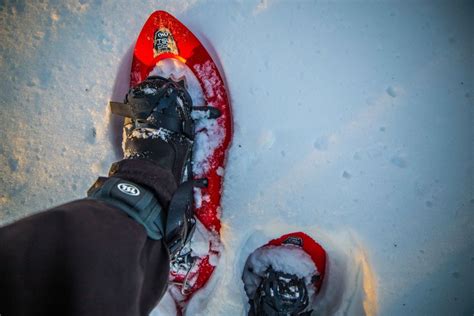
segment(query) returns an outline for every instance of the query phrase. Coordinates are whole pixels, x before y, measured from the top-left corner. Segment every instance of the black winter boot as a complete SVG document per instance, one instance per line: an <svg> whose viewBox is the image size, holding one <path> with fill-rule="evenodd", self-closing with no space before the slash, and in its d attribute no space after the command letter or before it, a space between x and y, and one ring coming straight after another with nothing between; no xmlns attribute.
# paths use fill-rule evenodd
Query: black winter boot
<svg viewBox="0 0 474 316"><path fill-rule="evenodd" d="M112 112L126 117L124 124L123 149L125 159L149 159L158 163L161 167L171 170L178 185L187 180L191 175L191 164L194 135L194 123L191 116L192 108L192 100L186 89L184 80L177 82L157 76L148 78L137 86L131 89L127 95L124 103L111 102Z"/></svg>
<svg viewBox="0 0 474 316"><path fill-rule="evenodd" d="M194 180L192 172L192 154L195 131L194 122L191 115L192 110L205 111L213 118L219 115L217 110L206 107L193 107L191 98L185 87L184 80L178 82L158 76L152 76L130 89L123 103L117 102L110 102L112 112L125 117L123 138L124 159L112 165L108 178L99 178L88 192L90 198L103 200L116 206L145 227L149 237L156 240L162 239L167 247L173 260L183 248L190 240L195 228L193 188L207 185L207 179Z"/></svg>

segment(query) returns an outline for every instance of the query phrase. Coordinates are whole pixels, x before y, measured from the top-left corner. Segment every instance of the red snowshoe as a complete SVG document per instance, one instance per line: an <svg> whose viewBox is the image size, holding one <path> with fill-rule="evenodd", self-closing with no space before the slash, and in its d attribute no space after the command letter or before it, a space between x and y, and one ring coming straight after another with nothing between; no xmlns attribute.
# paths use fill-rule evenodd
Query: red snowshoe
<svg viewBox="0 0 474 316"><path fill-rule="evenodd" d="M324 278L326 266L326 252L320 245L307 235L301 232L296 232L281 236L254 251L248 258L245 265L242 277L250 304L249 315L254 316L290 315L295 316L311 315L313 302L322 285Z"/></svg>
<svg viewBox="0 0 474 316"><path fill-rule="evenodd" d="M195 123L194 156L188 177L196 180L202 185L194 190L194 236L200 236L199 247L195 247L194 240L186 242L172 262L169 279L170 283L169 291L181 311L193 294L205 285L211 276L219 260L221 249L220 231L221 227L220 216L220 203L224 168L227 150L230 144L232 135L232 121L231 110L224 81L216 64L199 40L178 20L165 11L156 11L148 19L139 35L135 46L131 70L131 88L135 87L152 76L158 62L168 59L178 60L192 71L202 90L203 104L196 104L193 99L193 107Z"/></svg>

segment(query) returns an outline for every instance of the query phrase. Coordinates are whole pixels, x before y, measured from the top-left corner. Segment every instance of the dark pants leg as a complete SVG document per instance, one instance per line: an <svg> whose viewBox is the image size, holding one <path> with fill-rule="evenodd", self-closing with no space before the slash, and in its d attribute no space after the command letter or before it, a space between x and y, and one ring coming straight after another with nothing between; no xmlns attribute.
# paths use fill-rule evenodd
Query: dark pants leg
<svg viewBox="0 0 474 316"><path fill-rule="evenodd" d="M143 227L118 209L100 201L84 199L72 202L29 217L0 229L0 312L1 316L21 315L148 315L165 292L169 270L169 255L162 241L155 241L148 238ZM153 190L162 204L166 206L176 187L172 174L149 161L122 161L112 171L113 175L129 180Z"/></svg>

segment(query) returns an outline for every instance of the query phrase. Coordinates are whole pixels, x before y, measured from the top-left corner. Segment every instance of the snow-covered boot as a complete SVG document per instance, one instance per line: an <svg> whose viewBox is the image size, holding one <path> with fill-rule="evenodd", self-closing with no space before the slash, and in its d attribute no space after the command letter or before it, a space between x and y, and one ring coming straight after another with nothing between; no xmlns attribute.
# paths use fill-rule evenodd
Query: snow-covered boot
<svg viewBox="0 0 474 316"><path fill-rule="evenodd" d="M128 91L124 103L111 102L111 109L114 114L124 116L123 150L125 159L144 159L154 161L163 168L171 171L175 178L178 188L174 194L166 211L166 220L163 226L165 231L163 236L172 256L176 255L191 238L195 228L195 222L193 204L193 187L206 185L205 181L194 181L192 175L192 152L195 133L194 122L191 114L193 109L192 100L186 89L185 80L176 81L157 76L151 76Z"/></svg>
<svg viewBox="0 0 474 316"><path fill-rule="evenodd" d="M192 99L187 91L184 80L176 81L157 76L151 76L128 91L124 102L110 102L111 112L125 117L123 139L124 160L116 163L111 167L110 178L100 178L88 192L90 198L101 199L115 205L145 227L148 237L157 240L163 239L173 259L192 237L195 227L193 199L193 187L206 186L207 180L194 180L192 173L192 154L195 129L191 111L201 109L192 107ZM142 186L137 184L137 180L130 180L130 176L121 179L124 166L130 165L131 160L137 173L145 173L151 162L173 175L175 182L170 187L177 188L169 202L159 203L156 194L161 193L149 189L152 185ZM144 182L138 179L138 183Z"/></svg>
<svg viewBox="0 0 474 316"><path fill-rule="evenodd" d="M313 311L318 292L321 288L325 273L326 265L326 251L313 239L308 235L302 232L293 232L271 240L266 244L258 248L250 254L246 261L242 275L242 279L249 304L248 312L250 316L309 316Z"/></svg>
<svg viewBox="0 0 474 316"><path fill-rule="evenodd" d="M126 117L124 124L124 138L123 142L124 158L129 159L150 159L155 161L164 168L172 171L178 185L187 180L191 173L191 164L194 135L194 123L191 116L192 108L192 100L186 89L184 80L178 82L153 75L135 87L131 88L127 95L124 103L111 102L111 108L113 113Z"/></svg>
<svg viewBox="0 0 474 316"><path fill-rule="evenodd" d="M303 316L310 315L312 312L307 310L309 300L308 293L304 278L299 278L295 275L276 271L270 266L262 279L260 284L257 289L254 297L250 301L250 307L249 316Z"/></svg>

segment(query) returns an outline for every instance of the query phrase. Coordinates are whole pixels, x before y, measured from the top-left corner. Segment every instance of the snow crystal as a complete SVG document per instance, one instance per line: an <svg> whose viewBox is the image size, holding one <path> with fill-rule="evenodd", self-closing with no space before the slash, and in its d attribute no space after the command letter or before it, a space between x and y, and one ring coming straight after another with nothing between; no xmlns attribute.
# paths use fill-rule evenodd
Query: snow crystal
<svg viewBox="0 0 474 316"><path fill-rule="evenodd" d="M182 109L184 105L184 104L183 100L178 96L176 99L178 104Z"/></svg>
<svg viewBox="0 0 474 316"><path fill-rule="evenodd" d="M213 266L217 266L217 265L219 262L219 258L218 256L214 254L210 254L209 259L209 264Z"/></svg>
<svg viewBox="0 0 474 316"><path fill-rule="evenodd" d="M212 62L208 61L203 65L197 64L194 67L201 77L205 78L204 83L203 81L205 92L206 90L206 95L211 98L215 96L215 87L216 87L219 80L217 76L217 74L213 68L211 63Z"/></svg>
<svg viewBox="0 0 474 316"><path fill-rule="evenodd" d="M210 197L208 194L202 195L202 190L199 188L194 188L194 196L195 206L196 208L200 208L202 205L202 203L203 201L208 202L210 201Z"/></svg>
<svg viewBox="0 0 474 316"><path fill-rule="evenodd" d="M202 205L202 196L201 189L199 188L194 188L194 198L195 206L196 208L200 208Z"/></svg>
<svg viewBox="0 0 474 316"><path fill-rule="evenodd" d="M139 128L134 130L133 130L131 134L127 137L132 138L139 138L145 139L150 138L154 139L159 138L166 142L168 141L171 132L169 130L161 128L157 129L147 128ZM123 135L122 149L124 154L124 158L128 158L132 155L136 155L134 156L137 157L136 153L130 151L125 148L125 142L126 138L125 131L123 132L124 136Z"/></svg>
<svg viewBox="0 0 474 316"><path fill-rule="evenodd" d="M196 256L202 257L208 255L211 244L215 242L216 238L215 234L206 229L206 227L196 218L196 229L190 243L192 254Z"/></svg>
<svg viewBox="0 0 474 316"><path fill-rule="evenodd" d="M209 119L204 119L197 121L196 128L199 131L195 138L195 145L193 155L193 173L199 177L205 175L211 167L211 163L209 159L217 148L220 146L225 136L223 128L218 122L217 120Z"/></svg>
<svg viewBox="0 0 474 316"><path fill-rule="evenodd" d="M133 138L141 138L145 139L150 138L154 139L156 138L160 138L165 141L168 141L171 132L169 130L161 128L157 129L147 128L140 128L133 130L130 136L128 137Z"/></svg>
<svg viewBox="0 0 474 316"><path fill-rule="evenodd" d="M197 79L192 71L184 64L180 61L176 59L164 59L159 61L155 67L150 74L150 76L159 76L167 78L171 78L176 81L184 79L186 83L187 90L191 97L193 101L193 106L202 105L204 101L201 87Z"/></svg>
<svg viewBox="0 0 474 316"><path fill-rule="evenodd" d="M158 91L156 89L148 87L147 87L143 89L143 92L146 94L154 94Z"/></svg>
<svg viewBox="0 0 474 316"><path fill-rule="evenodd" d="M220 177L224 176L225 170L223 167L218 167L216 171L217 175L222 176Z"/></svg>
<svg viewBox="0 0 474 316"><path fill-rule="evenodd" d="M210 114L210 111L208 110L204 111L192 111L191 115L193 119L193 120L197 120L204 119L208 118Z"/></svg>

